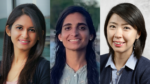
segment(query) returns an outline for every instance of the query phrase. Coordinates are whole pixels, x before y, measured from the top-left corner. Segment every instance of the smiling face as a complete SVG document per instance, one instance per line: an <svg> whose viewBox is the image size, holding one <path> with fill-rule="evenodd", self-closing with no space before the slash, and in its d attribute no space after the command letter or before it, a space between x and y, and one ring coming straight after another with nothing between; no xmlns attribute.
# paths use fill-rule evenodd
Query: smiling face
<svg viewBox="0 0 150 84"><path fill-rule="evenodd" d="M75 12L76 13L72 13L67 16L64 20L62 27L61 33L58 36L59 40L62 41L62 42L66 49L71 50L77 50L86 49L86 47L90 39L92 39L92 35L90 35L89 29L87 25L86 21L83 15L79 13Z"/></svg>
<svg viewBox="0 0 150 84"><path fill-rule="evenodd" d="M110 46L111 46L115 53L120 53L129 52L131 53L133 49L133 45L135 40L139 38L140 36L137 32L137 30L130 25L125 21L118 15L117 14L113 14L109 20L108 22L107 29L107 39Z"/></svg>
<svg viewBox="0 0 150 84"><path fill-rule="evenodd" d="M37 35L31 19L30 17L26 15L23 15L19 17L13 24L11 30L7 28L9 27L7 25L6 28L6 33L9 34L7 35L11 37L11 40L13 44L15 51L16 49L19 50L17 49L22 50L29 50L34 46L37 41Z"/></svg>

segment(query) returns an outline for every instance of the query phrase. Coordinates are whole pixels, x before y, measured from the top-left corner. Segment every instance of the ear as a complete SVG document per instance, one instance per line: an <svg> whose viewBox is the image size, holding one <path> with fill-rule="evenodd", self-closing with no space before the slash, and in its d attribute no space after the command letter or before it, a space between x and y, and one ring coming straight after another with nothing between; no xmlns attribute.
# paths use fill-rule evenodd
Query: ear
<svg viewBox="0 0 150 84"><path fill-rule="evenodd" d="M9 26L8 24L5 28L6 32L8 36L11 36L11 32L9 28Z"/></svg>
<svg viewBox="0 0 150 84"><path fill-rule="evenodd" d="M58 37L58 39L62 42L61 34L59 34Z"/></svg>
<svg viewBox="0 0 150 84"><path fill-rule="evenodd" d="M90 42L93 38L93 33L92 35L91 33L89 41L90 39Z"/></svg>
<svg viewBox="0 0 150 84"><path fill-rule="evenodd" d="M136 39L139 39L140 35L141 37L141 32L140 32L138 33L137 34Z"/></svg>

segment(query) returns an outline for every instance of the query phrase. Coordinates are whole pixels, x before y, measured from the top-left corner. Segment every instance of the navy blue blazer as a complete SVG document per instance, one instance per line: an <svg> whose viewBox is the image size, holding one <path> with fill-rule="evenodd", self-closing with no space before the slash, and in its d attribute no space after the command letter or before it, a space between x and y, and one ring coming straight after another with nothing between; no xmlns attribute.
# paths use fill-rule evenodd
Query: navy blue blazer
<svg viewBox="0 0 150 84"><path fill-rule="evenodd" d="M131 70L130 68L126 67L125 68L122 73L121 77L118 84L150 84L150 60L149 60L146 58L142 56L137 62L136 65L135 70ZM105 68L105 66L108 60L109 56L108 54L103 54L105 55L101 55L100 58L100 74L101 72L100 77L100 83L103 84L110 84L111 78L112 78L112 74L111 67L109 66Z"/></svg>

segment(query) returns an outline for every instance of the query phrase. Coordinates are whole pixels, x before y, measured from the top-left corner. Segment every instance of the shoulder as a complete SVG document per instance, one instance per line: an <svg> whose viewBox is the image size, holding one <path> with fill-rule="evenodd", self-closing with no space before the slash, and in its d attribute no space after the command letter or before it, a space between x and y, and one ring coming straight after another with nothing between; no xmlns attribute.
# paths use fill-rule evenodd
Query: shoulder
<svg viewBox="0 0 150 84"><path fill-rule="evenodd" d="M36 72L38 72L38 74L41 73L43 73L43 71L48 71L49 70L50 72L50 62L43 57L40 57L39 61L38 62L37 69L36 67Z"/></svg>
<svg viewBox="0 0 150 84"><path fill-rule="evenodd" d="M107 54L100 55L100 61L107 60L108 60L109 56L108 52Z"/></svg>
<svg viewBox="0 0 150 84"><path fill-rule="evenodd" d="M104 55L100 55L100 66L103 67L104 67L105 63L106 64L109 57L109 54L102 54Z"/></svg>
<svg viewBox="0 0 150 84"><path fill-rule="evenodd" d="M34 83L39 84L50 84L50 62L44 58L42 57L40 57L38 64L36 68L35 74L34 77L36 82Z"/></svg>
<svg viewBox="0 0 150 84"><path fill-rule="evenodd" d="M50 66L50 62L43 57L40 57L38 63L38 67L42 67L41 68L44 66Z"/></svg>
<svg viewBox="0 0 150 84"><path fill-rule="evenodd" d="M144 69L150 68L150 60L142 56L141 56L140 60L139 58L137 64L137 68L141 68L142 67Z"/></svg>
<svg viewBox="0 0 150 84"><path fill-rule="evenodd" d="M150 77L150 60L142 56L138 61L137 63L136 70L141 80L140 79L141 83L142 84L150 84L150 79L149 81Z"/></svg>

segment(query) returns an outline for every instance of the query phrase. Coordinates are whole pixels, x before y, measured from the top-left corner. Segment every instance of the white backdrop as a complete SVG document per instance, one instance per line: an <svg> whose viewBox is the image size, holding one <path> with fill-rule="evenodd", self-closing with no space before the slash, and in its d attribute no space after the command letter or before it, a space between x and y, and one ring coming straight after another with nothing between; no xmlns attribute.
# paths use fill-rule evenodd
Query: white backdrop
<svg viewBox="0 0 150 84"><path fill-rule="evenodd" d="M150 0L100 0L100 53L101 55L107 53L108 53L109 50L108 49L107 43L104 35L104 23L107 15L110 9L114 6L120 3L126 2L131 3L135 5L139 8L142 13L144 17L146 26L147 34L147 38L145 48L143 53L143 57L144 56L150 59Z"/></svg>

